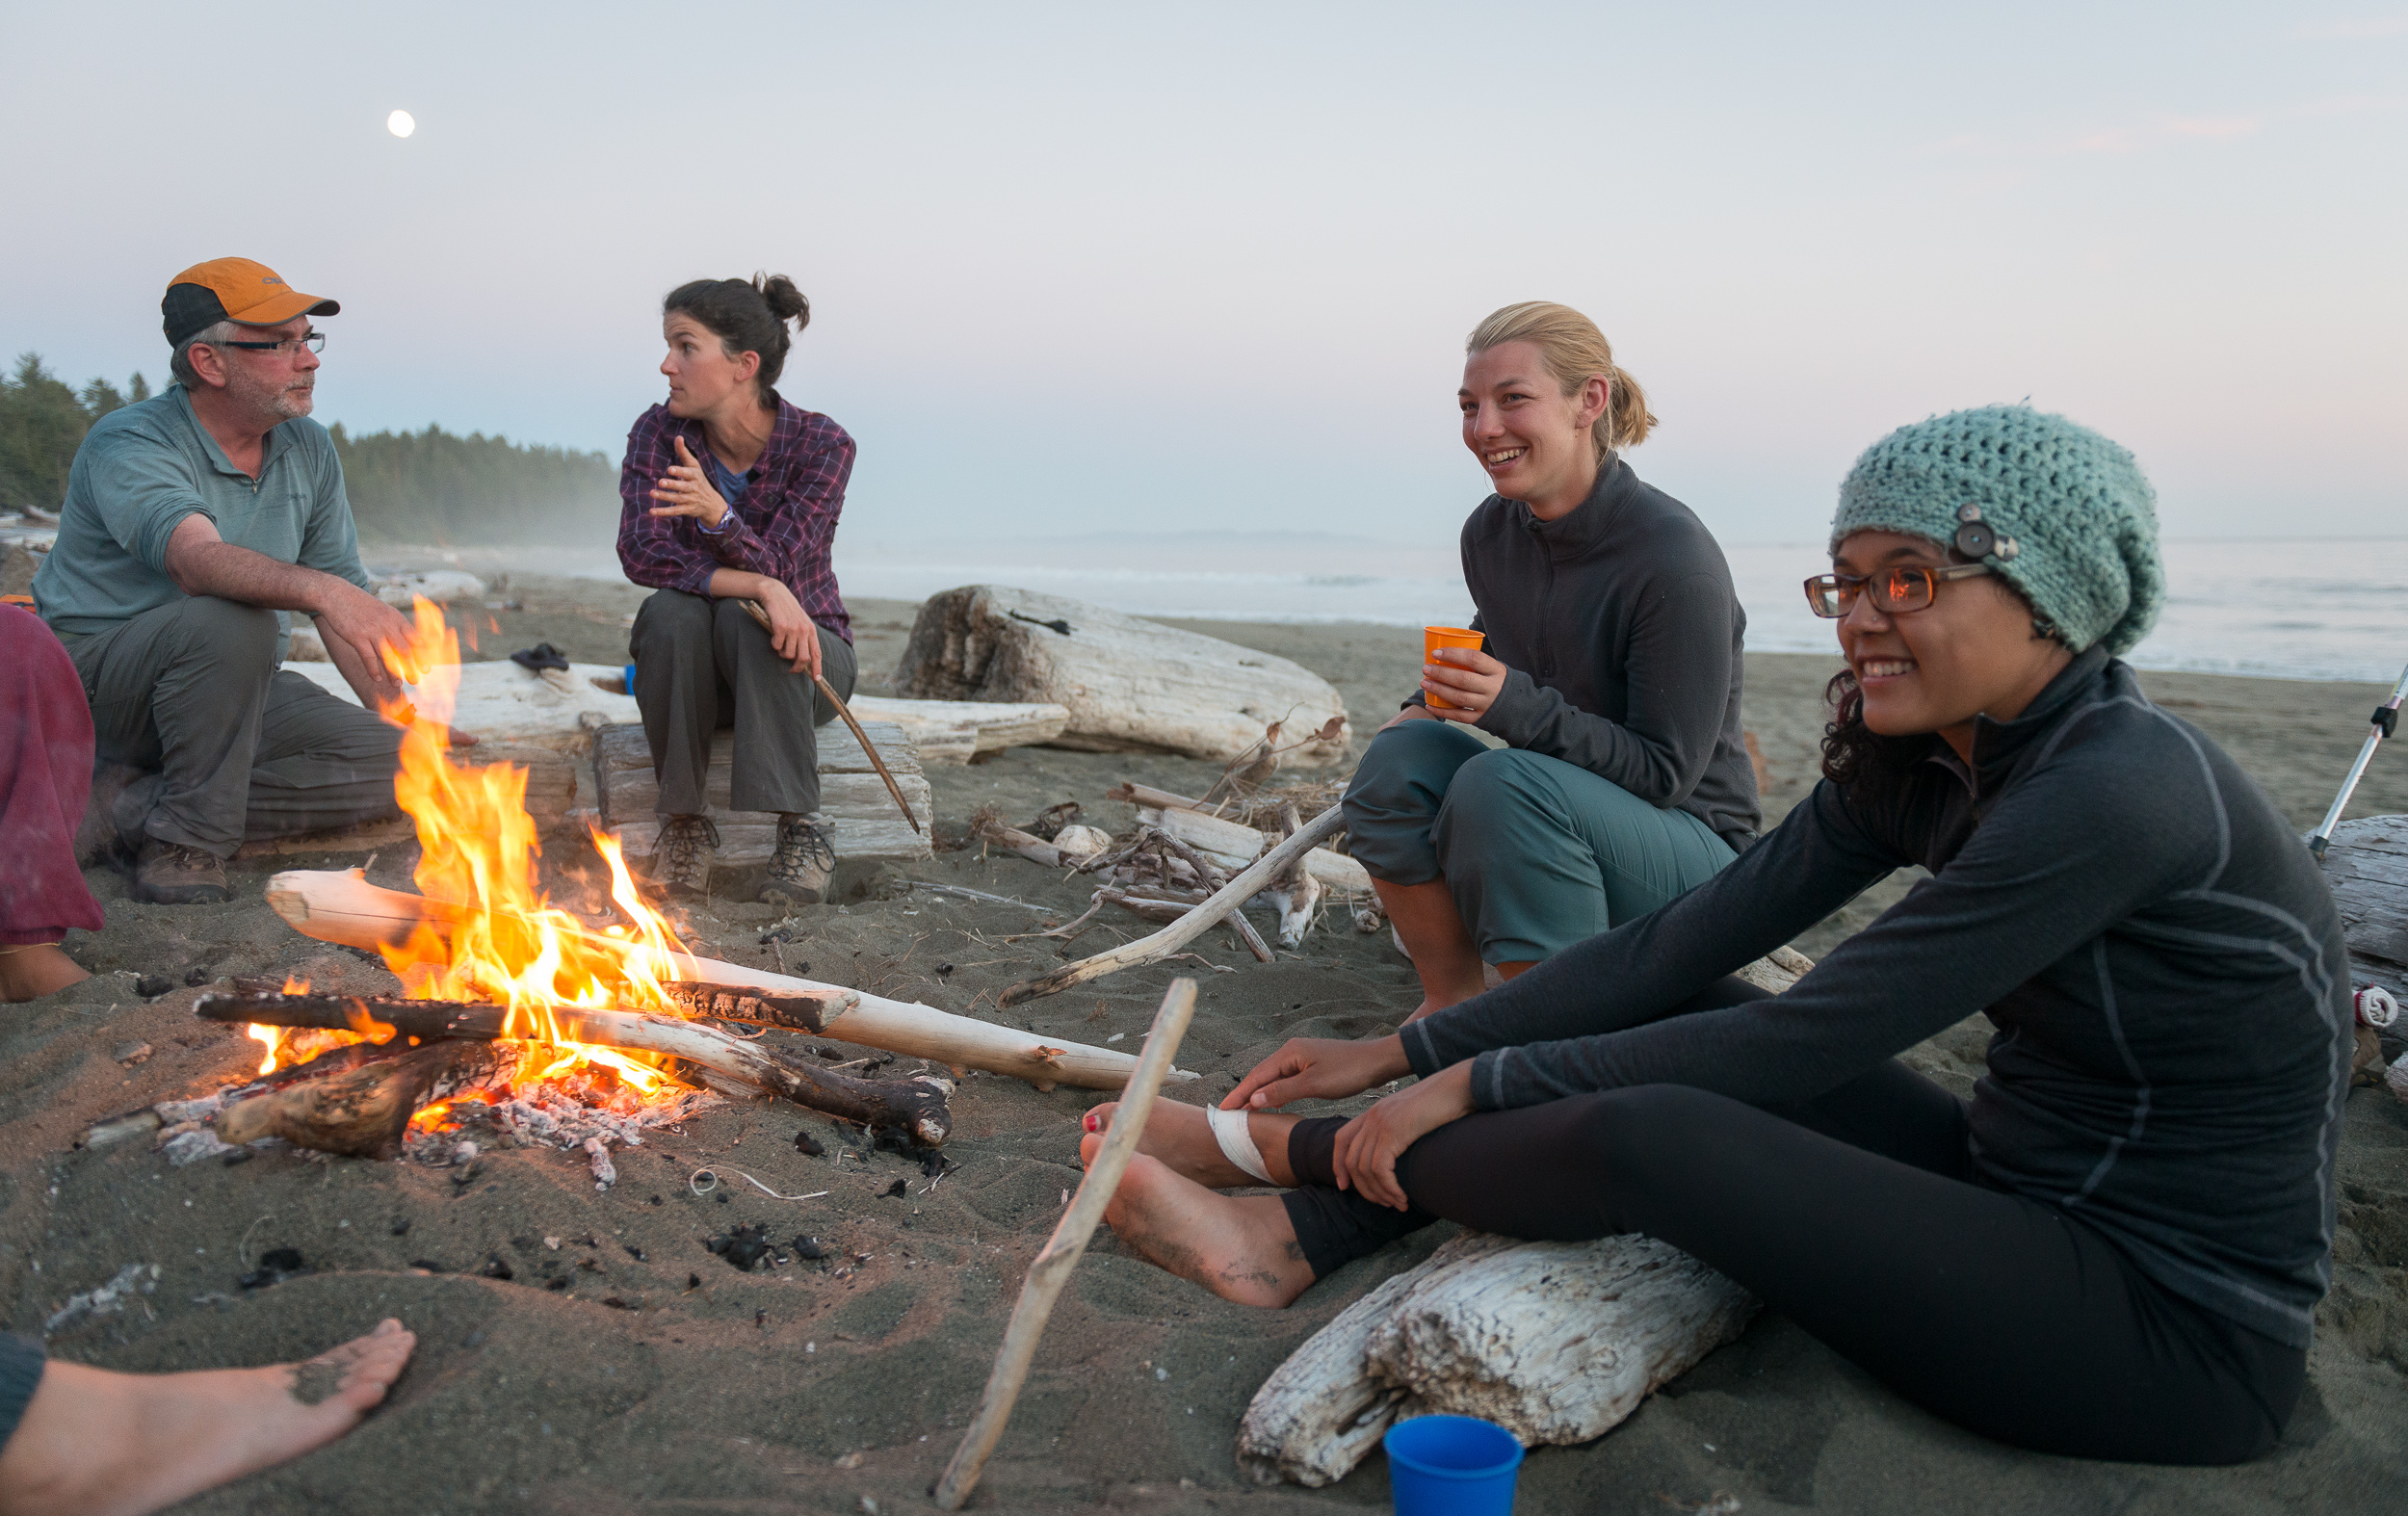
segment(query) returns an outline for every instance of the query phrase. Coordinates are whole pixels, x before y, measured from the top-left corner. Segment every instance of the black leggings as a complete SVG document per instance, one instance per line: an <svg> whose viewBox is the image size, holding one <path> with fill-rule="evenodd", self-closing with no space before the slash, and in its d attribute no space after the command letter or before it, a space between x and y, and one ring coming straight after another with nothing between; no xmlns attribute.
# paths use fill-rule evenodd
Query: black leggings
<svg viewBox="0 0 2408 1516"><path fill-rule="evenodd" d="M1316 1278L1441 1216L1477 1230L1529 1240L1573 1241L1641 1232L1700 1258L1915 1403L1960 1425L2013 1446L2070 1456L2172 1464L2228 1464L2254 1457L2273 1446L2304 1387L2306 1355L2190 1303L2149 1279L2097 1230L2054 1207L1973 1183L1963 1103L1895 1061L1809 1103L1770 1111L1684 1085L1646 1085L1466 1117L1426 1136L1400 1157L1397 1174L1414 1208L1400 1213L1334 1188L1331 1156L1341 1118L1307 1118L1290 1133L1287 1159L1302 1186L1283 1199ZM1762 994L1726 980L1686 1010Z"/></svg>

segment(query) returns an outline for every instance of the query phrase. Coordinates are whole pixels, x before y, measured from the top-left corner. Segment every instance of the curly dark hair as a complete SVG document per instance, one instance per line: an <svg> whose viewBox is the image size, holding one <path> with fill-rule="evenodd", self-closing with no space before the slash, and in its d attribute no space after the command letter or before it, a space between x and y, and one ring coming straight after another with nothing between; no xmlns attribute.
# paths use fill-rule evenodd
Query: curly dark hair
<svg viewBox="0 0 2408 1516"><path fill-rule="evenodd" d="M1894 737L1873 732L1863 719L1863 694L1852 669L1843 668L1826 684L1825 698L1832 714L1820 743L1823 776L1855 797L1879 800L1901 789L1918 765L1928 755L1937 737L1929 733Z"/></svg>

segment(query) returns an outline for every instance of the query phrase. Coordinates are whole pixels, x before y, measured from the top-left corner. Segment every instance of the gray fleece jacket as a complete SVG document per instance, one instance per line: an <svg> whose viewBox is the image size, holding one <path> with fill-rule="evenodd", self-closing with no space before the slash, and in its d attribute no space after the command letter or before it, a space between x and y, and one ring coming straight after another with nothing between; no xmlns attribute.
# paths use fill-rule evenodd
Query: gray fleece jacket
<svg viewBox="0 0 2408 1516"><path fill-rule="evenodd" d="M1461 534L1461 561L1487 651L1511 669L1497 700L1476 724L1515 747L1554 757L1594 772L1659 808L1687 810L1736 849L1747 848L1761 824L1759 799L1740 723L1744 621L1719 544L1682 503L1641 482L1618 457L1604 467L1588 499L1561 519L1542 523L1526 505L1493 494L1473 511Z"/></svg>

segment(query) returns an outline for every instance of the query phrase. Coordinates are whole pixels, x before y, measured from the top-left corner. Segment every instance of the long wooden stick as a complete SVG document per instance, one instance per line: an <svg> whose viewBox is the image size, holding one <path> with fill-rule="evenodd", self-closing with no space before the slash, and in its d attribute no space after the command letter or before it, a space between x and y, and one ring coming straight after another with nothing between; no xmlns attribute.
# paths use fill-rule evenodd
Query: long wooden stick
<svg viewBox="0 0 2408 1516"><path fill-rule="evenodd" d="M935 1503L944 1510L958 1510L969 1496L1004 1430L1054 1305L1088 1243L1135 1152L1161 1085L1192 1016L1196 999L1196 981L1181 977L1169 985L1141 1054L1138 1069L1127 1086L1095 1163L1088 1168L1068 1208L1027 1276L974 1420L934 1490Z"/></svg>
<svg viewBox="0 0 2408 1516"><path fill-rule="evenodd" d="M812 676L819 693L827 699L857 740L915 833L923 830L908 802L876 748L844 700L823 676L815 671ZM765 610L756 601L746 598L739 601L756 621L766 629L772 624Z"/></svg>
<svg viewBox="0 0 2408 1516"><path fill-rule="evenodd" d="M541 1014L551 1025L513 1032L510 1008L497 1005L302 994L204 995L195 1005L195 1014L213 1021L369 1032L372 1024L401 1037L488 1041L539 1030L545 1040L563 1040L675 1056L824 1113L877 1128L903 1130L923 1146L941 1146L950 1135L949 1085L940 1080L867 1081L822 1069L761 1044L733 1037L704 1023L645 1013L563 1006Z"/></svg>
<svg viewBox="0 0 2408 1516"><path fill-rule="evenodd" d="M1175 922L1153 934L1011 986L999 997L999 1005L1012 1006L1120 970L1165 958L1177 953L1217 922L1235 912L1314 845L1336 832L1344 823L1343 808L1335 804L1241 872L1215 894Z"/></svg>
<svg viewBox="0 0 2408 1516"><path fill-rule="evenodd" d="M680 979L764 991L776 996L852 995L851 1007L824 1018L823 1036L961 1068L975 1067L1026 1080L1046 1090L1060 1085L1104 1089L1120 1089L1137 1067L1136 1058L1116 1050L1040 1038L1030 1032L883 997L681 953L670 955ZM448 932L467 912L458 905L370 884L359 872L293 870L273 876L264 891L268 904L295 929L312 938L373 951L380 946L401 947L422 926ZM624 952L625 941L592 935L590 939ZM1173 1070L1172 1082L1195 1079L1191 1072Z"/></svg>

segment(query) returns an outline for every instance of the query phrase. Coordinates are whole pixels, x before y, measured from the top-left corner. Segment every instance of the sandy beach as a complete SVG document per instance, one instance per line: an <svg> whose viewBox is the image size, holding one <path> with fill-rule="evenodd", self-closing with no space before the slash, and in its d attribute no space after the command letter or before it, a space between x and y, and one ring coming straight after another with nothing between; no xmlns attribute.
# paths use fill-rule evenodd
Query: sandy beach
<svg viewBox="0 0 2408 1516"><path fill-rule="evenodd" d="M393 988L382 967L291 932L260 898L275 868L359 864L337 855L240 863L224 906L144 906L113 874L89 875L109 927L66 945L97 977L60 997L0 1010L0 1288L10 1329L38 1334L54 1310L136 1262L159 1267L155 1287L129 1309L62 1330L55 1355L129 1371L230 1366L309 1354L396 1315L420 1336L417 1355L384 1409L333 1448L178 1507L196 1512L835 1512L920 1510L976 1401L1023 1273L1078 1181L1079 1115L1100 1096L975 1076L955 1096L954 1169L935 1185L897 1154L849 1155L826 1120L790 1106L723 1105L618 1155L619 1183L598 1194L583 1159L537 1148L484 1153L470 1172L279 1153L173 1168L140 1142L79 1151L76 1135L97 1117L215 1087L258 1059L255 1043L191 1016L193 1000L226 975L301 974L323 988ZM2180 1470L2044 1458L1983 1442L1910 1406L1769 1312L1594 1444L1533 1451L1521 1475L1523 1512L1736 1510L1874 1513L2378 1511L2408 1498L2408 1105L2371 1087L2350 1095L2334 1288L2322 1309L2308 1395L2279 1451L2237 1470ZM1448 1227L1348 1267L1277 1315L1228 1305L1097 1238L1055 1316L1026 1393L971 1508L983 1511L1385 1509L1387 1477L1378 1455L1332 1489L1256 1488L1233 1465L1230 1442L1249 1396L1291 1350L1378 1280L1426 1254ZM1059 961L1048 942L1004 940L1085 906L1086 893L1034 864L957 846L923 865L842 868L838 902L792 913L716 898L684 915L695 951L991 1018L1001 989ZM1211 932L1193 962L1132 971L1008 1014L1035 1032L1135 1049L1169 979L1196 974L1205 996L1178 1062L1204 1075L1170 1097L1212 1100L1287 1037L1384 1033L1419 1000L1411 969L1387 942L1332 920L1268 966ZM2150 694L2224 745L2302 830L2316 821L2363 737L2378 687L2147 673ZM1016 748L967 768L932 769L941 846L983 804L1019 823L1065 798L1114 831L1133 818L1103 794L1123 778L1198 794L1218 769L1190 760ZM1178 622L1313 667L1347 696L1360 743L1413 686L1418 633L1383 626ZM578 662L623 663L635 588L518 575L493 592L519 608L459 613L485 659L548 640ZM1833 657L1766 654L1749 659L1745 717L1769 765L1768 821L1810 789ZM873 599L852 603L865 690L883 691L915 608ZM739 1273L703 1242L755 1222L780 1241L816 1238L829 1257ZM1979 1063L1988 1025L1976 1018L1915 1049L1909 1059L1963 1092ZM2408 812L2408 748L2380 754L2351 814ZM1798 939L1819 955L1902 893L1898 878ZM306 1271L261 1289L236 1283L275 1248L298 1250ZM912 877L1026 901L1037 911L910 890ZM406 889L415 849L380 852L370 878ZM578 846L556 843L546 876L574 869ZM147 1001L135 988L149 974L176 986ZM688 1178L708 1164L721 1183L701 1194ZM798 1153L797 1134L817 1136L828 1157Z"/></svg>

